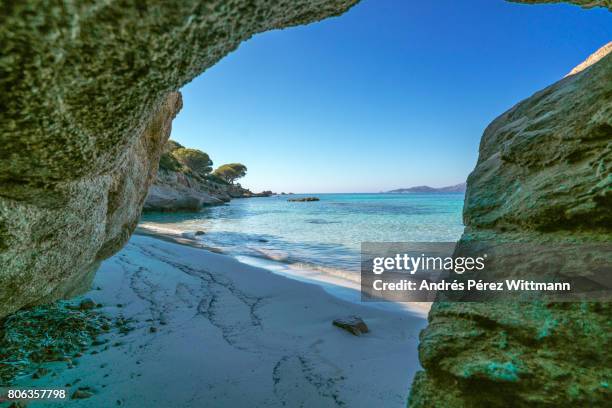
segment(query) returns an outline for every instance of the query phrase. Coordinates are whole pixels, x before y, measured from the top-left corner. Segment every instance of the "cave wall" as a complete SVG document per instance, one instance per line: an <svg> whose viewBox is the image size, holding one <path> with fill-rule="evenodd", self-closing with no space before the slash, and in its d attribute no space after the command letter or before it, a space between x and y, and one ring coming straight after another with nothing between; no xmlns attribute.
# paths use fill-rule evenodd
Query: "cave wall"
<svg viewBox="0 0 612 408"><path fill-rule="evenodd" d="M468 179L464 210L465 231L460 242L527 242L534 252L521 255L528 263L554 265L559 253L541 249L559 247L561 251L574 250L582 257L581 244L611 243L612 232L612 42L566 77L521 102L494 120L485 130L480 146L478 163ZM420 335L419 356L424 370L417 374L411 390L409 407L460 407L605 406L612 398L608 383L612 377L612 304L591 302L555 303L545 301L525 302L510 301L502 303L435 302L428 316L429 325ZM588 253L610 260L609 244L603 253Z"/></svg>
<svg viewBox="0 0 612 408"><path fill-rule="evenodd" d="M342 13L358 0L213 1L179 0L138 1L132 0L110 2L99 0L88 2L49 1L43 6L38 1L9 1L0 3L0 166L0 318L24 306L72 295L86 289L100 261L116 252L125 244L135 227L149 186L156 172L162 147L170 132L171 121L181 107L180 96L175 91L226 55L255 33L314 21Z"/></svg>

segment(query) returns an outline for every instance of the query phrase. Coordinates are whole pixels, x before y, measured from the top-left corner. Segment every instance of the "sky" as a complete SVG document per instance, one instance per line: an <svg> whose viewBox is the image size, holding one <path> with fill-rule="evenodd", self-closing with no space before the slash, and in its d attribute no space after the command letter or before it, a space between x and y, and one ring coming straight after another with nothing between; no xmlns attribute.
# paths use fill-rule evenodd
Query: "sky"
<svg viewBox="0 0 612 408"><path fill-rule="evenodd" d="M278 192L375 192L418 185L444 186L464 182L476 163L480 138L488 123L518 102L559 79L612 38L612 14L604 9L584 10L568 4L527 5L495 0L439 0L435 2L408 0L364 0L344 15L308 25L258 34L181 89L185 105L173 123L172 138L185 146L207 151L216 166L233 161L247 165L249 174L239 182L254 191L271 190Z"/></svg>

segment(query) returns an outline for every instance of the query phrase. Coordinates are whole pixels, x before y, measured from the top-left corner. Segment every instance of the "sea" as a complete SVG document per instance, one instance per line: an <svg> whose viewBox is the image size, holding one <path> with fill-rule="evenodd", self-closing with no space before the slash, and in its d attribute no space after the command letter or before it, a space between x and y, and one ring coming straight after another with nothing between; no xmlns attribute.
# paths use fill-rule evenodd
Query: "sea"
<svg viewBox="0 0 612 408"><path fill-rule="evenodd" d="M242 262L257 266L295 279L324 284L328 290L331 286L354 287L359 284L360 248L362 242L453 242L458 240L463 232L462 213L464 195L460 193L354 194L301 194L235 199L225 205L205 208L195 213L145 213L140 221L147 225L178 232L201 241L204 245L217 248ZM291 202L287 200L316 195L321 201L305 202ZM204 235L194 235L195 231L204 231Z"/></svg>

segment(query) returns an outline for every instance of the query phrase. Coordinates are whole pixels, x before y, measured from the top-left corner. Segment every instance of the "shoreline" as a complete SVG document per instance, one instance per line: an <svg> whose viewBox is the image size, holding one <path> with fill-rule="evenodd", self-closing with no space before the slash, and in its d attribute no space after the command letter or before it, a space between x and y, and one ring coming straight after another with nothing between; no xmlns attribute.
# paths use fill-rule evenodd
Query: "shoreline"
<svg viewBox="0 0 612 408"><path fill-rule="evenodd" d="M263 257L259 258L250 256L228 254L221 249L203 244L195 235L195 231L180 231L175 229L167 228L148 222L138 224L134 234L158 239L177 244L205 250L231 257L242 264L264 269L269 272L290 279L321 287L328 293L337 298L353 303L357 303L365 306L394 311L404 311L413 312L418 311L425 319L431 306L430 302L398 303L394 302L360 302L360 285L358 273L355 278L340 277L331 275L316 269L295 268L293 265L284 263L270 258Z"/></svg>
<svg viewBox="0 0 612 408"><path fill-rule="evenodd" d="M132 235L139 235L158 239L175 244L188 246L194 248L203 249L212 252L220 254L224 253L221 249L205 245L200 242L193 237L190 237L188 233L180 233L177 231L169 229L163 230L160 228L156 229L148 227L139 223Z"/></svg>
<svg viewBox="0 0 612 408"><path fill-rule="evenodd" d="M384 310L343 301L329 294L319 286L280 276L267 270L246 265L229 256L210 252L185 243L170 242L178 237L153 237L140 234L133 236L123 250L103 263L96 275L92 290L84 296L101 305L98 311L126 323L126 329L101 335L96 343L67 368L62 362L49 365L49 373L40 379L22 378L15 382L14 387L67 388L70 396L82 387L90 394L87 398L58 402L57 406L97 406L102 405L210 407L236 406L275 407L304 405L325 407L354 406L405 407L412 379L420 367L417 355L419 334L428 322L418 311L412 313ZM370 328L370 333L357 337L332 325L334 318L359 315ZM44 406L43 402L34 402L27 406Z"/></svg>

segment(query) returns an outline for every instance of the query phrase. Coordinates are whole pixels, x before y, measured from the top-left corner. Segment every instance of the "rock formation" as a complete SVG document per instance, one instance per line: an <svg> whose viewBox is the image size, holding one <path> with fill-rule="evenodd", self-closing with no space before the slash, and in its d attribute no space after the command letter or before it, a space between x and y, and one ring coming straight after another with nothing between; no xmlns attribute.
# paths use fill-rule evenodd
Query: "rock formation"
<svg viewBox="0 0 612 408"><path fill-rule="evenodd" d="M0 318L24 306L71 295L85 288L101 260L111 255L124 245L136 225L149 185L155 176L161 149L168 136L171 120L180 108L180 97L174 92L257 32L311 22L343 12L358 0L301 0L268 2L171 0L143 2L132 1L124 2L53 3L42 7L35 1L5 2L0 13L0 41L2 52L0 63L0 113L0 305Z"/></svg>
<svg viewBox="0 0 612 408"><path fill-rule="evenodd" d="M271 191L259 193L253 193L239 184L231 183L220 177L211 173L213 162L207 154L196 149L185 148L175 141L169 140L164 146L156 179L150 188L144 204L143 211L158 211L162 212L185 211L198 211L207 206L224 204L234 198L265 197L272 195ZM191 159L185 159L184 154L191 155Z"/></svg>
<svg viewBox="0 0 612 408"><path fill-rule="evenodd" d="M612 55L599 51L579 70L518 104L492 122L483 133L477 166L469 178L464 209L465 231L461 241L528 242L535 244L554 243L609 242L612 231L612 73ZM421 334L420 359L425 371L418 373L411 391L410 407L450 406L455 407L488 406L543 406L604 406L612 397L608 386L612 371L610 319L612 311L611 303L456 303L438 302L432 308L429 315L429 325ZM535 252L533 256L544 262L552 261Z"/></svg>
<svg viewBox="0 0 612 408"><path fill-rule="evenodd" d="M129 143L117 158L115 167L104 171L93 166L84 166L80 171L90 170L90 174L70 180L70 172L66 168L66 180L44 179L54 172L44 173L38 168L39 177L28 178L25 172L18 178L9 178L2 181L0 191L0 316L10 313L23 306L70 296L87 289L100 261L118 251L128 240L137 223L148 188L155 176L162 147L169 135L172 120L181 107L181 97L177 92L170 92L152 109L152 113L136 136L130 138ZM11 159L2 161L2 165L13 163L17 166L21 165L19 154L26 156L45 149L46 144L23 145L21 140L5 133L0 137L9 139L2 149L3 156L7 153ZM59 167L59 158L51 164Z"/></svg>
<svg viewBox="0 0 612 408"><path fill-rule="evenodd" d="M569 72L566 76L570 76L582 71L600 60L611 52L612 52L612 41L598 49L595 53L594 53L588 57L585 61L577 66Z"/></svg>
<svg viewBox="0 0 612 408"><path fill-rule="evenodd" d="M173 211L197 211L201 209L205 206L222 204L231 198L225 193L220 191L219 194L212 193L209 186L203 186L201 182L188 175L178 172L160 169L155 182L150 188L143 209L145 211L160 211L164 212Z"/></svg>
<svg viewBox="0 0 612 408"><path fill-rule="evenodd" d="M100 261L116 252L127 241L136 224L174 116L180 108L180 98L176 91L255 33L305 23L342 13L358 0L285 0L261 2L242 0L185 0L58 2L41 7L38 1L4 2L0 8L0 84L0 300L0 318L24 306L68 296L85 288ZM609 55L587 69L566 78L514 107L491 124L483 137L478 165L468 183L465 218L468 228L465 236L512 234L544 240L610 237L610 177L611 59ZM609 306L594 304L508 306L436 304L430 315L430 327L422 334L421 361L426 371L417 377L410 400L413 406L471 406L466 390L489 399L489 407L508 399L520 406L530 402L545 405L594 405L609 395L608 382L599 379L609 374ZM574 0L578 5L610 7L610 1ZM543 327L551 327L542 338L534 333ZM544 0L521 0L526 3L556 2ZM522 359L523 365L515 364L511 358Z"/></svg>

